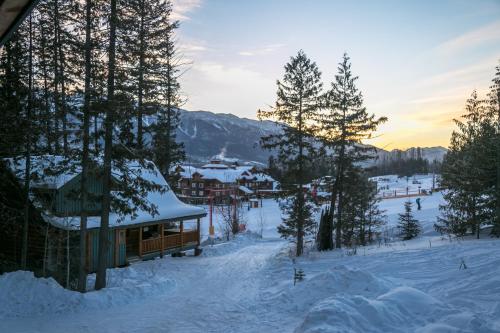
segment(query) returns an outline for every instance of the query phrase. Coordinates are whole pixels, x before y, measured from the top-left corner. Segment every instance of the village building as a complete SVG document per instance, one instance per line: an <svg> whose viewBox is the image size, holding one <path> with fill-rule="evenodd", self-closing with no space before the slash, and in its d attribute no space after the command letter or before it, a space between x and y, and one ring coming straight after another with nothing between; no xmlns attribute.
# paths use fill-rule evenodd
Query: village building
<svg viewBox="0 0 500 333"><path fill-rule="evenodd" d="M260 171L254 166L242 166L225 164L218 160L213 160L206 164L200 167L196 167L188 165L179 165L173 168L173 172L178 177L177 188L180 198L188 202L205 203L210 198L214 198L216 201L225 197L235 196L241 200L247 200L251 197L259 197L272 195L277 192L278 183L270 176Z"/></svg>
<svg viewBox="0 0 500 333"><path fill-rule="evenodd" d="M109 250L108 267L118 267L127 265L132 262L194 249L196 254L200 254L200 219L206 215L205 209L181 202L152 162L148 162L149 168L142 167L136 162L130 162L127 166L132 174L158 187L158 191L148 191L144 198L145 203L156 210L153 214L146 208L139 208L131 214L120 214L113 210L109 218ZM61 162L62 157L54 156L32 157L32 169L35 175L45 173L44 177L34 177L31 188L32 216L29 227L28 248L29 268L41 276L52 276L62 284L70 288L77 271L79 251L79 232L81 207L79 197L81 173L78 168L50 176L46 172L55 163ZM87 253L86 264L89 274L97 270L101 206L99 198L102 194L103 181L97 172L91 172L88 181L89 197L94 199L90 202L87 210L89 214L87 225ZM0 221L0 248L3 258L0 257L0 264L10 262L19 262L20 247L21 223L7 225L6 221ZM11 192L16 180L23 179L24 167L24 160L15 161L11 159L7 163L7 170L12 171ZM119 196L119 170L113 170L114 180L112 190ZM0 267L0 271L7 271L8 267Z"/></svg>

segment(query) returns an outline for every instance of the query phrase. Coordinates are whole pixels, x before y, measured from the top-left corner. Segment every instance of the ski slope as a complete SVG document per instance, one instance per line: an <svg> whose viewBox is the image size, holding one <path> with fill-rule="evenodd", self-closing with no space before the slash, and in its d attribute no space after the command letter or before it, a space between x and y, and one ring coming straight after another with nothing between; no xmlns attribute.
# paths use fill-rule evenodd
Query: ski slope
<svg viewBox="0 0 500 333"><path fill-rule="evenodd" d="M135 264L126 268L109 270L108 289L81 294L63 289L50 279L37 279L27 272L15 272L0 276L0 332L244 332L296 332L500 332L500 241L485 236L481 239L447 239L435 234L432 227L438 213L438 205L443 203L442 196L437 193L422 198L422 210L414 212L423 225L424 235L414 240L403 242L395 239L386 245L378 244L359 248L355 256L344 250L319 253L310 249L299 259L293 259L287 242L279 238L275 230L280 221L278 205L274 200L264 200L262 208L247 211L248 230L263 230L263 239L253 233L246 233L229 242L205 247L201 257L164 258ZM397 214L402 211L405 198L383 200L380 207L386 210L389 228L397 223ZM294 286L293 279L294 268L304 270L305 278ZM459 269L462 263L466 263L467 269Z"/></svg>

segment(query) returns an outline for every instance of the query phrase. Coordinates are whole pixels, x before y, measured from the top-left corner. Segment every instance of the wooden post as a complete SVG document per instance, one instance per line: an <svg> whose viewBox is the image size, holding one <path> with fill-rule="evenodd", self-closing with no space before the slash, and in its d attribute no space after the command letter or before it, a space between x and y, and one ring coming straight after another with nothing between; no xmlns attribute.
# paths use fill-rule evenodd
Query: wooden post
<svg viewBox="0 0 500 333"><path fill-rule="evenodd" d="M119 239L120 239L119 236L120 231L117 229L115 229L115 238L114 255L114 266L116 267L118 266L119 258L119 246L120 248Z"/></svg>
<svg viewBox="0 0 500 333"><path fill-rule="evenodd" d="M142 258L142 227L139 227L139 257Z"/></svg>
<svg viewBox="0 0 500 333"><path fill-rule="evenodd" d="M200 218L197 218L197 244L199 247L200 243Z"/></svg>
<svg viewBox="0 0 500 333"><path fill-rule="evenodd" d="M86 240L87 244L86 248L87 252L86 263L86 271L89 272L93 271L92 258L92 253L93 245L91 241L91 237L92 235L89 231L86 235Z"/></svg>
<svg viewBox="0 0 500 333"><path fill-rule="evenodd" d="M163 258L164 252L164 225L163 223L159 225L159 226L161 241L160 257Z"/></svg>
<svg viewBox="0 0 500 333"><path fill-rule="evenodd" d="M184 230L183 226L183 222L181 219L180 224L180 230L181 246L181 250L183 246L183 245L184 241L183 243L184 234L183 236Z"/></svg>

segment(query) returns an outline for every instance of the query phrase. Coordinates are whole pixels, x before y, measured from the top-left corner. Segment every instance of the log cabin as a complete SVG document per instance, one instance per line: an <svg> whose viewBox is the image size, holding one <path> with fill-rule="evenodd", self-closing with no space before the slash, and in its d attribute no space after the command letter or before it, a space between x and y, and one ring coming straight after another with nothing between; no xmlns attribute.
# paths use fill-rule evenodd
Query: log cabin
<svg viewBox="0 0 500 333"><path fill-rule="evenodd" d="M76 277L79 252L79 236L81 205L79 199L81 174L78 168L67 170L56 175L50 173L50 169L64 161L60 156L39 156L32 158L32 182L30 200L34 217L30 219L28 243L29 268L40 276L52 276L66 287L70 287ZM110 217L108 268L125 266L133 262L170 254L175 254L194 249L196 254L200 254L200 220L207 215L204 208L186 204L178 199L154 164L150 161L147 169L136 163L131 162L129 166L133 174L158 186L158 191L150 191L143 195L144 200L157 211L152 213L149 209L138 207L133 213L125 214L113 210ZM97 267L101 208L100 201L103 185L99 172L90 172L88 183L90 201L87 207L89 214L87 224L87 248L86 265L89 273L95 272ZM22 223L14 223L0 222L0 247L5 258L0 257L0 272L15 269L19 258ZM8 190L15 192L15 187L22 193L20 181L24 172L24 160L5 160L7 166L2 172L10 171L19 184L12 180ZM114 179L112 188L115 193L120 191L119 170L113 170Z"/></svg>

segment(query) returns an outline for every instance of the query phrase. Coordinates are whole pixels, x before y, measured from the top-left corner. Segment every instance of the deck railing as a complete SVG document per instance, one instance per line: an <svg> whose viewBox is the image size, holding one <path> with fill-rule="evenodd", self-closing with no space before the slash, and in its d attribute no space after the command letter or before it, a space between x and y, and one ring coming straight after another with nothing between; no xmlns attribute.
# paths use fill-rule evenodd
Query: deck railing
<svg viewBox="0 0 500 333"><path fill-rule="evenodd" d="M163 250L166 250L176 248L180 248L184 245L195 243L197 243L199 238L198 230L191 230L180 233L169 235L163 237L159 237L142 240L142 252L143 254L155 252L160 252L163 245Z"/></svg>

